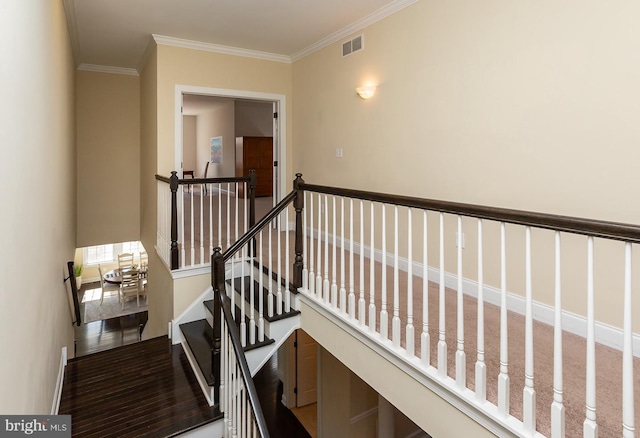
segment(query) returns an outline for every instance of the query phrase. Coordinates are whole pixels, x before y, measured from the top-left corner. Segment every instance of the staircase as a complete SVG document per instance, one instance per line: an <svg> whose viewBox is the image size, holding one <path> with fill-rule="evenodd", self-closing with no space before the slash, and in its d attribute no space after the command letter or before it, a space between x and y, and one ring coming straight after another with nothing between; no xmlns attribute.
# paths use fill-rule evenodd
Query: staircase
<svg viewBox="0 0 640 438"><path fill-rule="evenodd" d="M288 310L285 301L272 292L278 290L277 275L265 272L247 260L226 269L226 294L232 301L236 327L241 334L243 350L252 376L256 374L282 344L300 325L300 313L297 309L296 292L291 284L289 288L294 298ZM179 328L179 336L174 336L173 343L181 343L197 376L206 398L212 407L215 403L214 394L215 381L212 370L212 352L214 348L213 323L214 308L213 291L210 287L199 299L195 305L201 309L190 309L173 323ZM260 309L261 300L266 310L261 317ZM280 290L284 287L284 279L280 280Z"/></svg>

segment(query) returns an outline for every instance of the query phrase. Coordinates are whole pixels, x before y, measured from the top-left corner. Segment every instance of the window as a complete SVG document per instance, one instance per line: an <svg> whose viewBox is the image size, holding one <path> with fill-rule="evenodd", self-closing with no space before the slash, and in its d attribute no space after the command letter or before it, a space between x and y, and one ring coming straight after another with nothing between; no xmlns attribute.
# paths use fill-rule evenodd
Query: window
<svg viewBox="0 0 640 438"><path fill-rule="evenodd" d="M137 241L125 242L121 243L100 245L87 247L83 248L84 256L84 265L96 265L102 263L112 263L116 262L118 254L127 253L139 254L145 250L141 242Z"/></svg>

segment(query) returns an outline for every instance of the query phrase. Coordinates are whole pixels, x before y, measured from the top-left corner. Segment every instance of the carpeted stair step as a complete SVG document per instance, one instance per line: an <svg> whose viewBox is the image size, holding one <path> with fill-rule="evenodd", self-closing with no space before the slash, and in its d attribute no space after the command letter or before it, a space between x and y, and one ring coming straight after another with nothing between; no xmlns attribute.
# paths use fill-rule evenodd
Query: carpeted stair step
<svg viewBox="0 0 640 438"><path fill-rule="evenodd" d="M182 332L183 336L195 358L197 363L209 386L213 386L215 380L212 374L212 356L211 352L213 347L213 331L206 319L199 320L179 325Z"/></svg>
<svg viewBox="0 0 640 438"><path fill-rule="evenodd" d="M261 342L257 341L250 345L249 337L247 337L247 345L242 349L246 352L275 342L274 340L269 338L265 336L264 341ZM241 309L236 306L234 310L234 317L236 326L240 331ZM213 300L208 300L203 302L208 311L213 315L214 311L214 307ZM245 314L245 323L248 329L249 328L250 318ZM258 340L258 329L256 325L255 332L255 339Z"/></svg>
<svg viewBox="0 0 640 438"><path fill-rule="evenodd" d="M276 297L274 295L274 316L268 316L268 301L269 289L264 287L260 291L260 282L254 279L254 309L259 312L259 294L262 293L264 310L264 319L269 322L272 322L284 319L288 317L294 316L300 313L299 311L292 309L288 312L284 312L285 306L284 302L280 302L283 310L282 314L275 314L275 309L277 309ZM244 283L245 301L250 302L250 284L251 278L248 276L244 276ZM243 283L241 278L235 278L233 281L234 290L241 294ZM231 285L231 280L227 280L227 284Z"/></svg>

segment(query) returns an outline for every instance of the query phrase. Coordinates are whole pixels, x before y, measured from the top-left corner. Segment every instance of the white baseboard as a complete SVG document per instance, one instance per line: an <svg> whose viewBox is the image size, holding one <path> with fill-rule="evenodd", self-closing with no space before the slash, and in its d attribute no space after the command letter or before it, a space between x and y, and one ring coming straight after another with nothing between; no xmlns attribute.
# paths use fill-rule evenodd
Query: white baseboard
<svg viewBox="0 0 640 438"><path fill-rule="evenodd" d="M350 424L352 425L369 417L375 415L377 415L378 409L378 407L376 406L350 418Z"/></svg>
<svg viewBox="0 0 640 438"><path fill-rule="evenodd" d="M57 415L59 411L61 396L62 391L64 382L65 371L67 363L67 347L63 346L61 352L61 356L58 374L54 396L51 411L51 415Z"/></svg>
<svg viewBox="0 0 640 438"><path fill-rule="evenodd" d="M623 330L605 323L596 321L595 326L595 336L596 342L621 351L623 346ZM587 317L568 311L562 310L562 329L586 339L587 333ZM537 301L533 301L533 319L553 326L555 309L551 306ZM511 311L523 315L525 314L525 298L512 292L507 292L507 308ZM500 306L501 290L485 284L483 290L485 302ZM462 285L463 293L477 298L478 282L471 279L463 278ZM445 271L444 278L445 287L457 292L457 275ZM440 279L440 269L428 266L428 280L439 285ZM354 241L353 245L354 253L359 255L363 247L365 257L370 257L372 248ZM412 274L424 279L423 264L412 260ZM640 334L633 333L633 352L635 357L640 357ZM403 257L398 257L398 267L400 271L408 272L409 260ZM386 252L386 266L392 266L395 259L394 254ZM382 264L383 256L382 251L374 248L374 259ZM333 234L325 235L323 231L321 241L328 237L330 244L333 240ZM351 241L345 238L345 249L350 247ZM341 238L336 238L336 245L341 248ZM314 237L317 237L317 230L314 230ZM309 234L309 229L307 229L307 237Z"/></svg>

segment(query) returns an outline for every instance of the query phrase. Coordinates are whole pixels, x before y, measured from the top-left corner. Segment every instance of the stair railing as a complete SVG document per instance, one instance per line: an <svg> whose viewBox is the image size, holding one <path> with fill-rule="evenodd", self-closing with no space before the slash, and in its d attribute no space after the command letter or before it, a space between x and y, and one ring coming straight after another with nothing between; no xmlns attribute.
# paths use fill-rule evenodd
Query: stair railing
<svg viewBox="0 0 640 438"><path fill-rule="evenodd" d="M244 352L246 346L264 341L264 315L274 316L291 310L291 289L297 290L302 284L302 206L299 186L304 182L299 173L294 183L294 190L289 194L224 252L220 247L214 248L212 256L212 286L214 294L212 368L212 373L217 384L214 388L214 399L224 414L229 436L236 436L238 429L265 437L269 436ZM288 220L290 203L294 203L296 226L295 253L293 266L293 282L289 281L290 241ZM238 307L232 286L227 294L225 272L229 272L232 282L237 276L242 283ZM265 285L270 289L265 304L262 293L258 293L259 306L255 306L254 288L257 282L260 292ZM245 310L245 290L249 290L249 312ZM249 288L245 287L245 272L249 277ZM265 245L268 255L262 252ZM239 313L232 310L240 307ZM286 263L280 265L284 257Z"/></svg>
<svg viewBox="0 0 640 438"><path fill-rule="evenodd" d="M171 270L208 266L209 256L215 247L227 248L255 223L255 197L256 175L254 170L250 170L248 177L211 178L192 178L180 179L175 171L171 171L171 177L156 175L157 185L157 232L156 245L159 255Z"/></svg>
<svg viewBox="0 0 640 438"><path fill-rule="evenodd" d="M566 436L596 436L598 429L612 435L634 436L634 347L640 340L634 329L632 273L638 270L632 263L632 253L639 250L640 225L625 224L313 185L302 182L297 188L304 194L296 202L304 202L302 299L340 316L336 319L369 336L372 341L452 394L468 412L483 412L487 422L499 432L521 436ZM596 383L596 356L600 350L599 342L606 342L622 351L615 363L608 363L608 369L619 369L621 378L603 385L608 373L599 373ZM605 391L617 386L614 397L624 408L614 410L615 419L596 422L596 391ZM563 328L586 338L586 355L572 358L563 348ZM615 306L615 322L598 323L596 313L597 304L609 307ZM522 332L522 350L514 348L513 328ZM551 413L546 425L536 419L541 409ZM534 330L548 334L548 341L534 342ZM569 381L576 381L577 389L567 390ZM563 274L574 281L563 285ZM534 380L534 350L538 361ZM597 296L596 283L604 294ZM486 322L497 321L491 330ZM516 405L513 393L521 395ZM568 367L573 370L569 375L562 371ZM541 369L550 371L542 378ZM587 286L582 294L580 284Z"/></svg>

